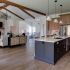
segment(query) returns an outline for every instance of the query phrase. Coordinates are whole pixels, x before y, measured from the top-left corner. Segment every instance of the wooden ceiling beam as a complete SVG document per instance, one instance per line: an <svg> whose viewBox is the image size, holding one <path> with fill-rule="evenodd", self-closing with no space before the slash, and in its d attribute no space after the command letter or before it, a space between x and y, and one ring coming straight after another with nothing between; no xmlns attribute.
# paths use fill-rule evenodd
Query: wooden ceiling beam
<svg viewBox="0 0 70 70"><path fill-rule="evenodd" d="M18 8L27 14L34 19L35 19L35 17L25 10L18 7ZM5 4L4 6L0 7L1 10L3 7L6 7L10 4L7 4L7 1L4 1ZM0 1L0 2L4 2L2 1Z"/></svg>
<svg viewBox="0 0 70 70"><path fill-rule="evenodd" d="M0 0L0 3L4 3L6 4L2 6L0 6L0 10L3 8L8 6L9 5L5 3L7 1L5 0Z"/></svg>
<svg viewBox="0 0 70 70"><path fill-rule="evenodd" d="M42 15L46 15L47 14L34 10L21 5L11 2L6 0L7 1L4 1L6 4L14 6L20 8L22 10L26 9L27 10L37 13Z"/></svg>
<svg viewBox="0 0 70 70"><path fill-rule="evenodd" d="M8 0L0 0L0 3L4 3Z"/></svg>
<svg viewBox="0 0 70 70"><path fill-rule="evenodd" d="M2 8L9 12L13 14L19 18L23 20L25 19L21 17L15 13L11 11L6 8Z"/></svg>
<svg viewBox="0 0 70 70"><path fill-rule="evenodd" d="M2 7L0 7L0 11L1 10L6 7L10 5L5 5Z"/></svg>

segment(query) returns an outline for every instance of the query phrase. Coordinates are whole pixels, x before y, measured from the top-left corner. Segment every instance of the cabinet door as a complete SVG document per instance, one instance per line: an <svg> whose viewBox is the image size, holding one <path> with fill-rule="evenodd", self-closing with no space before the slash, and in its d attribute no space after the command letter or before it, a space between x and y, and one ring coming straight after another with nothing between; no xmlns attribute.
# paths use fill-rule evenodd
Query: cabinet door
<svg viewBox="0 0 70 70"><path fill-rule="evenodd" d="M60 58L61 54L61 50L59 49L61 49L60 42L56 42L54 45L54 62L55 62Z"/></svg>
<svg viewBox="0 0 70 70"><path fill-rule="evenodd" d="M45 47L45 55L47 60L53 61L54 59L54 43L48 42L46 42Z"/></svg>
<svg viewBox="0 0 70 70"><path fill-rule="evenodd" d="M55 57L54 58L55 62L60 58L66 53L66 40L62 40L60 41L55 43L55 48L54 53L55 55L54 54Z"/></svg>
<svg viewBox="0 0 70 70"><path fill-rule="evenodd" d="M45 58L46 62L53 64L54 64L54 43L48 42L46 42L45 47Z"/></svg>
<svg viewBox="0 0 70 70"><path fill-rule="evenodd" d="M67 51L69 51L70 49L70 38L69 36L67 43Z"/></svg>
<svg viewBox="0 0 70 70"><path fill-rule="evenodd" d="M37 59L44 60L45 58L45 43L41 41L35 41L35 56Z"/></svg>
<svg viewBox="0 0 70 70"><path fill-rule="evenodd" d="M66 39L65 39L61 41L60 42L60 51L62 57L66 52Z"/></svg>

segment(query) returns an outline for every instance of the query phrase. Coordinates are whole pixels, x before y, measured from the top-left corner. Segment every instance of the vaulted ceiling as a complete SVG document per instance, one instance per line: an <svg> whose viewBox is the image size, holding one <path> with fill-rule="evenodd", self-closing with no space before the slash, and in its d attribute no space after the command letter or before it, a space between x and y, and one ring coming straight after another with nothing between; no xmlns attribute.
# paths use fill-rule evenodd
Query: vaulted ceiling
<svg viewBox="0 0 70 70"><path fill-rule="evenodd" d="M11 13L22 19L29 18L33 18L33 19L38 16L43 15L45 15L48 11L48 0L0 0L0 2L5 2L7 4L4 8L3 6L4 10L6 10ZM57 13L60 13L60 6L58 5L62 4L63 6L63 12L70 12L70 7L69 9L70 5L70 0L58 0L57 4L56 8L57 6ZM50 2L50 7L49 5L50 10L50 14L54 14L54 8L55 4L54 6L54 0L49 0ZM15 3L16 3L16 4L15 5ZM17 6L17 4L18 4L18 5ZM1 8L0 7L0 9L1 9Z"/></svg>
<svg viewBox="0 0 70 70"><path fill-rule="evenodd" d="M46 13L48 9L47 6L48 8L47 3L48 5L48 0L10 0L10 1L23 5L36 10L39 11L44 12L42 13ZM58 0L57 5L58 13L59 11L59 5L62 4L63 4L63 12L69 12L70 11L69 6L70 8L70 0ZM50 13L54 13L54 0L49 0L50 2Z"/></svg>

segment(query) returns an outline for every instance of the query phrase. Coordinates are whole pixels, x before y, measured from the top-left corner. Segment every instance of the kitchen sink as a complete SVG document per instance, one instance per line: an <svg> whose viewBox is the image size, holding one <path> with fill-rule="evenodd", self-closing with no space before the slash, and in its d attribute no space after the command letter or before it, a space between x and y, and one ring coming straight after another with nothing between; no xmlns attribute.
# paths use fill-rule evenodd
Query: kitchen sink
<svg viewBox="0 0 70 70"><path fill-rule="evenodd" d="M53 38L56 39L64 39L60 37L55 37L57 38Z"/></svg>

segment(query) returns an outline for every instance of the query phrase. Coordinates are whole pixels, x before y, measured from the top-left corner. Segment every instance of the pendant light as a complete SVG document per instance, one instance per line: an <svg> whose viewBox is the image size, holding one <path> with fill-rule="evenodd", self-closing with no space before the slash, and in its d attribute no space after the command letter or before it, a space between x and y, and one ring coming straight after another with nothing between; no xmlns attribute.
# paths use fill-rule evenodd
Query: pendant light
<svg viewBox="0 0 70 70"><path fill-rule="evenodd" d="M54 22L57 23L58 23L58 21L55 17Z"/></svg>
<svg viewBox="0 0 70 70"><path fill-rule="evenodd" d="M48 15L46 20L49 21L51 21L52 20L50 16L49 15L49 0L48 1Z"/></svg>
<svg viewBox="0 0 70 70"><path fill-rule="evenodd" d="M61 9L61 19L59 23L59 24L63 24L62 19L62 6L64 5L60 5Z"/></svg>
<svg viewBox="0 0 70 70"><path fill-rule="evenodd" d="M55 17L54 22L57 23L58 23L58 21L56 17L56 6L57 0L53 1L55 2Z"/></svg>

